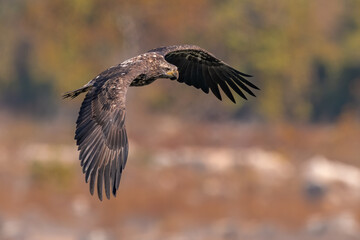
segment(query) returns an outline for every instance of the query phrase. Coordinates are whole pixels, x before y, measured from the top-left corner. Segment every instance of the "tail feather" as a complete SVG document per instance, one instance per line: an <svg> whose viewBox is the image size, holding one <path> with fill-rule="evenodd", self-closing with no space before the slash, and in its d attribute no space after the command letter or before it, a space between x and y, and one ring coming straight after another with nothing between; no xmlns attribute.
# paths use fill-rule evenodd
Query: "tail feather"
<svg viewBox="0 0 360 240"><path fill-rule="evenodd" d="M76 90L67 92L62 95L62 97L63 99L71 97L72 99L76 97L82 93L86 92L93 86L84 86L84 87L77 89Z"/></svg>

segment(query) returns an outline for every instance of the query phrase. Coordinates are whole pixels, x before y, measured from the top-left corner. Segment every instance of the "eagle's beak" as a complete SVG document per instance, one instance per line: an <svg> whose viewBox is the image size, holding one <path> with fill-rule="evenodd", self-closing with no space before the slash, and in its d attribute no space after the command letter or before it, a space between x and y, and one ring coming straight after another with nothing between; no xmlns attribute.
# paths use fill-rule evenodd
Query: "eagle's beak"
<svg viewBox="0 0 360 240"><path fill-rule="evenodd" d="M171 80L175 80L178 79L179 74L177 70L171 70L167 72L166 71L166 76L170 78Z"/></svg>

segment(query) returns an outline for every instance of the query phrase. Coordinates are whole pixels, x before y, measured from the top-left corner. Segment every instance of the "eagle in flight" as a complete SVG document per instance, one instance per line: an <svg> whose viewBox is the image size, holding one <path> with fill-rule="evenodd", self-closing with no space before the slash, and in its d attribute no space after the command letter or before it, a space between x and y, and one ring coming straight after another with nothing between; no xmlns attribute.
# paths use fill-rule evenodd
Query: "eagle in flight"
<svg viewBox="0 0 360 240"><path fill-rule="evenodd" d="M90 182L90 193L94 195L94 189L96 184L99 199L102 201L104 185L106 197L110 200L110 193L116 196L120 181L128 156L129 147L125 124L126 107L125 109L126 95L129 86L142 86L147 85L161 78L165 78L187 84L201 90L206 93L212 92L218 99L222 100L219 87L231 101L235 103L235 99L230 89L245 99L247 99L243 91L255 97L255 95L250 88L260 89L245 78L251 76L234 69L205 50L193 45L176 45L153 49L145 53L127 60L102 72L81 88L64 94L63 98L74 98L83 92L87 92L80 109L76 125L75 139L80 152L79 157L86 182Z"/></svg>

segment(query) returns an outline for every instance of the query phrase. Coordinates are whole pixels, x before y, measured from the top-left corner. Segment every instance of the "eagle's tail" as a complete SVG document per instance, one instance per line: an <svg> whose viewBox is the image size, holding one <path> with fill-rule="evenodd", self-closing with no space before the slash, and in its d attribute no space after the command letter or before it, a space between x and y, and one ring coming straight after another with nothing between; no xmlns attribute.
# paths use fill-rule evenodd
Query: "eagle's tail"
<svg viewBox="0 0 360 240"><path fill-rule="evenodd" d="M81 94L81 93L86 92L91 88L92 88L92 86L86 85L81 88L68 92L64 93L62 96L63 99L71 97L72 99L76 97Z"/></svg>

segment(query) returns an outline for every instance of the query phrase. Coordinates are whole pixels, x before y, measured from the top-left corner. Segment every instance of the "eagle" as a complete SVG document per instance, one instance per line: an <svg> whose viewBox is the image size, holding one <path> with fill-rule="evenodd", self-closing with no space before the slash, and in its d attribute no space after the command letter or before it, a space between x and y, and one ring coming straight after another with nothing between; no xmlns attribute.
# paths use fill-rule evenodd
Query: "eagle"
<svg viewBox="0 0 360 240"><path fill-rule="evenodd" d="M103 196L103 187L107 198L110 199L111 192L115 198L120 182L128 157L129 145L125 125L126 106L125 108L126 96L129 86L145 86L159 79L166 79L175 80L201 90L206 93L212 92L218 99L222 100L219 87L232 102L236 103L235 99L231 90L246 100L244 92L255 97L255 95L251 89L260 89L245 77L252 77L233 68L207 51L195 45L176 45L152 49L145 53L129 59L102 72L82 87L64 94L63 98L74 98L87 91L85 98L82 103L76 123L75 139L79 152L79 158L86 182L89 183L91 196L96 185L98 197L102 202Z"/></svg>

